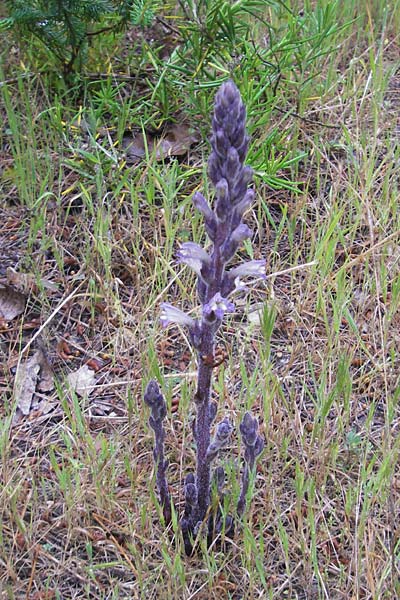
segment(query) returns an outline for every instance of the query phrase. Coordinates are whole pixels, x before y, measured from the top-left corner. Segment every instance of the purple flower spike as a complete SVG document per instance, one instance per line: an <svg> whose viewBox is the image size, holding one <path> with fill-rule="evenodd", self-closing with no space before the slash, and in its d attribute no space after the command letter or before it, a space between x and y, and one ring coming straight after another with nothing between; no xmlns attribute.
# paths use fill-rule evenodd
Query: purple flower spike
<svg viewBox="0 0 400 600"><path fill-rule="evenodd" d="M152 418L158 421L162 421L165 417L167 413L165 400L157 382L155 380L151 380L148 384L145 391L144 395L144 399L145 403L149 406L152 412Z"/></svg>
<svg viewBox="0 0 400 600"><path fill-rule="evenodd" d="M166 415L166 402L156 380L151 380L147 386L144 395L144 400L151 410L151 414L149 420L149 424L154 431L155 443L153 451L153 455L156 468L156 479L165 522L169 524L171 517L171 502L166 475L168 465L168 461L164 459L164 444L165 434L163 425L163 421Z"/></svg>
<svg viewBox="0 0 400 600"><path fill-rule="evenodd" d="M213 151L209 159L209 176L215 186L221 178L226 178L232 187L244 177L244 169L243 162L246 154L249 139L245 129L245 120L246 112L239 93L235 85L231 80L222 85L216 96L214 114L212 126L213 132L211 143ZM234 201L239 202L242 197L236 197Z"/></svg>
<svg viewBox="0 0 400 600"><path fill-rule="evenodd" d="M241 515L245 512L247 495L250 481L250 475L254 472L256 460L261 453L264 447L264 442L262 438L258 433L258 420L248 412L246 412L240 425L240 431L245 449L244 456L244 466L242 476L241 491L238 503L237 510L238 514Z"/></svg>
<svg viewBox="0 0 400 600"><path fill-rule="evenodd" d="M246 412L240 425L240 431L246 446L254 446L256 442L257 438L258 423L256 418L253 418L249 412Z"/></svg>
<svg viewBox="0 0 400 600"><path fill-rule="evenodd" d="M184 312L168 303L162 303L161 310L160 321L163 327L167 327L171 323L173 323L188 327L190 331L193 330L195 326L195 321Z"/></svg>
<svg viewBox="0 0 400 600"><path fill-rule="evenodd" d="M213 320L213 317L222 320L225 313L233 313L235 308L234 304L225 298L223 298L219 292L203 307L203 315L209 319Z"/></svg>
<svg viewBox="0 0 400 600"><path fill-rule="evenodd" d="M215 473L215 484L212 485L211 470L212 462L229 442L233 429L227 417L218 423L212 438L211 429L218 410L217 402L211 399L213 372L221 363L215 350L217 333L222 324L224 315L235 311L235 305L227 298L236 289L243 289L242 277L265 277L265 260L248 261L230 269L226 267L244 241L252 236L252 232L243 221L243 216L254 200L255 194L249 187L253 174L251 167L245 165L249 138L246 132L246 111L238 89L231 80L223 84L216 95L212 122L211 151L208 163L208 175L216 191L212 206L199 191L193 195L192 201L203 217L206 232L212 243L207 249L192 241L183 243L177 254L178 261L192 268L197 273L197 295L202 307L201 317L196 320L168 303L162 304L161 322L164 327L171 323L176 323L189 329L188 338L197 355L198 369L197 385L194 397L196 413L192 428L196 449L196 470L187 475L184 486L185 506L180 522L186 554L192 554L196 537L205 527L209 546L213 544L222 532L225 539L233 536L235 529L234 516L225 514L222 508L224 495L225 473L221 466ZM247 412L240 427L244 449L244 466L241 479L241 491L236 513L240 516L245 510L250 482L256 459L263 447L263 440L258 434L258 421ZM166 463L163 459L163 432L161 418L164 414L165 400L160 401L156 387L153 383L147 391L145 399L152 409L150 424L155 430L155 445L154 457L158 465L158 484L164 507L168 507L168 493L165 475ZM217 497L211 497L212 489L217 490Z"/></svg>

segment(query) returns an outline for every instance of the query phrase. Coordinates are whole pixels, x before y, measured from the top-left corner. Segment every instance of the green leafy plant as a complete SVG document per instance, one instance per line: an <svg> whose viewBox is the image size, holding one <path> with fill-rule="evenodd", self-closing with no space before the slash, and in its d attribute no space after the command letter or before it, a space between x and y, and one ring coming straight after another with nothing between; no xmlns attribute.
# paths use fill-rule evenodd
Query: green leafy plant
<svg viewBox="0 0 400 600"><path fill-rule="evenodd" d="M154 11L159 4L151 0L42 0L17 0L7 2L9 9L9 16L0 20L0 31L13 28L23 39L31 34L39 39L63 66L64 75L68 75L71 71L81 69L84 61L91 38L109 31L118 31L131 22L135 26L146 26L150 25L155 15Z"/></svg>
<svg viewBox="0 0 400 600"><path fill-rule="evenodd" d="M225 0L211 0L207 2L179 2L180 6L185 17L185 24L180 27L182 42L178 55L183 63L180 69L186 69L194 77L203 76L227 62L235 61L242 51L243 41L249 37L252 28L250 16L258 20L265 9L265 0L241 0L232 3Z"/></svg>
<svg viewBox="0 0 400 600"><path fill-rule="evenodd" d="M154 0L136 0L133 2L131 2L131 7L129 11L130 22L134 25L138 25L143 27L147 27L151 25L155 17L156 12L159 7L160 3Z"/></svg>

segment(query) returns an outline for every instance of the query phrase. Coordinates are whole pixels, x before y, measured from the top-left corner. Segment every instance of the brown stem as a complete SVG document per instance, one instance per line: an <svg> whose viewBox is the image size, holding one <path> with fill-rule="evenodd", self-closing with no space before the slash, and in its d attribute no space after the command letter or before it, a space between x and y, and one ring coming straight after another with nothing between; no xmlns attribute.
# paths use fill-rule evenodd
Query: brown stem
<svg viewBox="0 0 400 600"><path fill-rule="evenodd" d="M195 519L200 521L205 518L209 505L210 483L210 463L206 458L207 450L210 444L211 435L210 434L210 404L212 371L212 367L208 366L200 359L198 375L198 384L195 399L197 407L196 429L197 465L196 481L198 493L198 511ZM214 349L212 342L210 352Z"/></svg>

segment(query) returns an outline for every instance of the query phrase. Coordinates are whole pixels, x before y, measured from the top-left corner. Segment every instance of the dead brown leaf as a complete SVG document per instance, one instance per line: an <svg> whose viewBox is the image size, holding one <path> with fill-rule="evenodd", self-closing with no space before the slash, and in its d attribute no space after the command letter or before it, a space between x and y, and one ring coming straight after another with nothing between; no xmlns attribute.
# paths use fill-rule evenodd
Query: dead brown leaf
<svg viewBox="0 0 400 600"><path fill-rule="evenodd" d="M24 312L26 301L26 297L21 293L17 291L8 285L0 285L0 317L6 321L10 321Z"/></svg>
<svg viewBox="0 0 400 600"><path fill-rule="evenodd" d="M24 273L17 271L15 271L12 267L8 267L6 272L7 280L8 284L12 286L19 292L24 294L28 294L33 290L37 290L37 279L34 274L28 273ZM40 279L40 282L43 287L52 291L57 291L58 287L57 285L46 279Z"/></svg>
<svg viewBox="0 0 400 600"><path fill-rule="evenodd" d="M32 407L34 394L37 390L42 392L47 391L51 391L54 387L53 375L51 367L43 351L39 348L36 353L23 363L20 363L16 374L14 386L14 393L17 404L17 409L25 416L29 414Z"/></svg>
<svg viewBox="0 0 400 600"><path fill-rule="evenodd" d="M42 350L38 350L42 355L40 361L40 365L41 367L39 381L37 387L38 391L43 392L51 392L54 388L54 377L53 370L46 356Z"/></svg>
<svg viewBox="0 0 400 600"><path fill-rule="evenodd" d="M34 392L35 394L40 368L40 351L37 351L33 356L23 363L20 364L17 370L14 387L14 391L17 404L17 408L21 411L23 415L28 415L30 411Z"/></svg>
<svg viewBox="0 0 400 600"><path fill-rule="evenodd" d="M67 377L68 382L70 387L80 396L88 395L92 392L95 387L95 372L86 365L84 365L75 371L70 373Z"/></svg>
<svg viewBox="0 0 400 600"><path fill-rule="evenodd" d="M156 157L158 161L169 156L178 156L186 154L190 148L191 145L198 140L198 138L187 124L175 124L156 142Z"/></svg>
<svg viewBox="0 0 400 600"><path fill-rule="evenodd" d="M23 273L16 271L11 267L8 267L6 271L7 280L8 284L14 288L21 293L28 293L35 287L36 279L33 274Z"/></svg>
<svg viewBox="0 0 400 600"><path fill-rule="evenodd" d="M198 135L190 128L188 124L183 123L181 124L173 124L159 136L146 131L144 137L142 131L135 134L130 133L123 136L122 145L125 151L128 162L136 162L142 159L146 156L146 147L149 154L151 155L155 154L156 160L162 160L168 157L180 156L186 154L190 148L192 144L198 141Z"/></svg>

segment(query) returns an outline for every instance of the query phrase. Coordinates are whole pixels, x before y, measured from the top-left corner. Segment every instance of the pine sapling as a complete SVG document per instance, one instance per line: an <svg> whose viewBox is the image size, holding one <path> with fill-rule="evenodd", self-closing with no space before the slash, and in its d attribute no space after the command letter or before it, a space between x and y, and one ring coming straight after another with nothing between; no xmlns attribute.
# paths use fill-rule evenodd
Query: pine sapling
<svg viewBox="0 0 400 600"><path fill-rule="evenodd" d="M8 16L0 19L0 31L7 29L14 29L23 39L32 34L41 41L60 62L63 68L63 73L66 78L76 69L82 69L85 60L90 41L94 37L109 32L117 32L129 25L148 27L155 17L155 10L159 8L159 0L6 0L5 4L8 9Z"/></svg>

